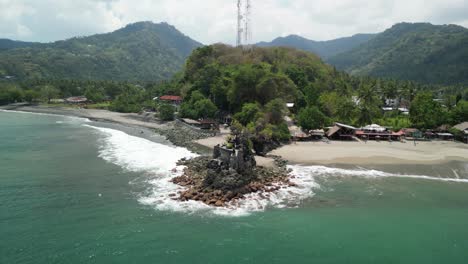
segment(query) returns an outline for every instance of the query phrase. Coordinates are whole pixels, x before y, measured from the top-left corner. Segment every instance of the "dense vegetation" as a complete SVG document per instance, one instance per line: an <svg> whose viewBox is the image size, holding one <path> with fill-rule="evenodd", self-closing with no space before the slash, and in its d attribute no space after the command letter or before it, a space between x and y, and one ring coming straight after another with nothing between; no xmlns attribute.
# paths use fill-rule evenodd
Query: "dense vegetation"
<svg viewBox="0 0 468 264"><path fill-rule="evenodd" d="M457 86L444 87L422 85L414 82L355 77L339 71L324 63L316 56L310 53L289 48L256 48L247 51L239 48L218 44L196 49L188 59L184 71L174 76L170 81L154 83L136 83L105 81L30 81L17 84L9 83L0 83L0 103L41 100L48 101L53 98L61 98L73 95L85 95L93 101L98 102L107 99L113 100L108 109L121 112L138 112L144 109L158 110L160 118L171 121L174 117L176 108L155 103L152 98L164 95L180 95L185 99L178 111L178 116L196 119L212 118L222 120L230 115L234 120L233 126L236 131L248 132L252 137L252 143L259 154L283 140L289 140L290 136L285 116L289 116L305 130L321 128L340 122L360 126L376 123L398 129L412 126L424 129L432 129L444 124L455 124L467 120L468 112L468 89ZM410 116L404 115L398 111L382 112L386 99L397 99L400 107L410 107ZM287 109L286 103L294 103L294 108Z"/></svg>
<svg viewBox="0 0 468 264"><path fill-rule="evenodd" d="M248 51L223 45L214 45L196 49L186 63L185 71L171 82L164 85L165 90L185 97L184 102L181 107L180 116L194 118L209 118L230 115L234 117L236 126L255 135L253 143L274 142L289 139L289 134L284 116L289 114L305 129L322 128L337 121L359 126L377 123L397 129L414 125L420 128L434 128L440 125L458 122L461 118L454 118L457 111L464 113L466 108L460 108L468 98L468 89L463 90L459 87L441 87L422 85L413 82L353 77L338 71L322 62L318 57L313 54L289 48L258 48ZM381 109L387 99L397 99L402 106L411 106L411 118L396 111L385 113ZM434 101L435 95L443 98L442 104ZM288 110L285 103L294 103L295 107ZM446 93L456 91L457 93Z"/></svg>
<svg viewBox="0 0 468 264"><path fill-rule="evenodd" d="M367 42L375 36L374 34L358 34L351 37L340 38L338 39L326 41L315 41L304 38L300 36L294 35L283 37L277 38L270 42L261 42L255 45L261 47L291 47L302 50L311 52L316 54L325 60L336 55L350 50L357 47L362 44Z"/></svg>
<svg viewBox="0 0 468 264"><path fill-rule="evenodd" d="M126 27L111 33L71 39L48 44L35 45L0 51L0 78L5 75L14 76L20 80L47 79L96 80L137 81L159 81L171 78L175 73L181 70L187 56L201 44L184 35L166 23L156 24L149 22L141 22L126 26Z"/></svg>
<svg viewBox="0 0 468 264"><path fill-rule="evenodd" d="M405 22L394 26L360 46L331 58L327 61L339 69L344 70L354 75L365 76L373 76L417 81L422 83L443 84L468 84L468 29L454 25L437 26L425 23L410 24Z"/></svg>
<svg viewBox="0 0 468 264"><path fill-rule="evenodd" d="M18 48L23 48L28 47L41 45L38 43L28 42L9 40L11 39L0 39L0 51L5 50L13 49Z"/></svg>

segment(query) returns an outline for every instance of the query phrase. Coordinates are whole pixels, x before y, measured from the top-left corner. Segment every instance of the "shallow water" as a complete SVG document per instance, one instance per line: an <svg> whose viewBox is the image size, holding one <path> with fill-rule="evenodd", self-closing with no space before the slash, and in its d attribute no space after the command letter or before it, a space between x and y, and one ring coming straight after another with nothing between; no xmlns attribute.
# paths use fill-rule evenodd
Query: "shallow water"
<svg viewBox="0 0 468 264"><path fill-rule="evenodd" d="M0 254L0 263L265 263L466 263L468 255L468 183L464 182L468 177L467 164L456 162L444 165L385 166L362 168L352 166L333 168L320 166L304 167L294 166L300 188L286 190L266 199L254 196L239 209L215 210L200 204L174 202L167 197L179 188L169 183L176 160L181 157L194 155L185 149L173 147L162 138L134 128L91 122L83 119L55 116L0 112Z"/></svg>

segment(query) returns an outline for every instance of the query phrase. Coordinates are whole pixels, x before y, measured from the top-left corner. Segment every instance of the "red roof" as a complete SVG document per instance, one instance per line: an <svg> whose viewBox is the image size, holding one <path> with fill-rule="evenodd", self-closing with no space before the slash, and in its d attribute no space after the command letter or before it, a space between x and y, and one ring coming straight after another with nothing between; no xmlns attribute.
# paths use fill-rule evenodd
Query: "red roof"
<svg viewBox="0 0 468 264"><path fill-rule="evenodd" d="M164 95L166 96L162 96L158 99L162 100L167 101L181 101L183 100L181 96L176 96L168 95Z"/></svg>

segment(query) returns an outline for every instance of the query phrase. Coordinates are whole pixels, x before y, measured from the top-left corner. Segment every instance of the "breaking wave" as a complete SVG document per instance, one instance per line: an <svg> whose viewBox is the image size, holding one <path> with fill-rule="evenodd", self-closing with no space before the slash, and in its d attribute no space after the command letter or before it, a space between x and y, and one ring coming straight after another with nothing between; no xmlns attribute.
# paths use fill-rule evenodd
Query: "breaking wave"
<svg viewBox="0 0 468 264"><path fill-rule="evenodd" d="M290 166L294 174L302 174L309 175L312 177L335 177L339 176L344 177L355 177L378 178L386 178L390 177L399 178L408 178L424 180L438 181L449 182L468 183L468 179L464 179L459 177L455 178L449 178L437 177L422 175L412 175L389 173L385 172L376 170L356 169L358 170L334 168L322 166L301 166L297 165L295 166Z"/></svg>
<svg viewBox="0 0 468 264"><path fill-rule="evenodd" d="M103 159L119 166L129 171L148 174L147 182L150 187L149 193L142 194L138 199L140 203L156 208L157 210L190 213L206 212L218 215L235 216L243 216L253 212L262 211L269 207L274 207L278 208L296 206L303 200L314 195L313 188L318 187L313 178L308 175L299 175L290 181L298 187L288 187L284 186L278 191L271 193L254 193L246 195L241 201L233 202L225 208L216 208L197 201L183 201L174 200L171 196L186 189L171 182L173 178L181 175L184 167L176 167L176 162L183 158L191 158L197 155L184 148L169 146L126 134L124 132L112 129L84 125L96 130L103 136L100 143L99 156Z"/></svg>
<svg viewBox="0 0 468 264"><path fill-rule="evenodd" d="M99 153L99 157L109 162L116 164L129 171L142 173L148 176L144 182L149 186L148 191L138 197L138 201L142 204L150 206L161 211L169 211L185 213L206 213L227 216L244 216L254 212L261 212L268 208L274 208L297 207L304 200L314 196L314 191L320 187L316 180L320 177L355 177L378 178L394 177L401 178L411 178L425 180L468 183L468 179L456 178L442 178L420 175L412 175L394 174L376 170L357 169L353 170L327 167L323 166L289 166L293 175L291 182L296 184L296 187L283 186L277 191L272 193L260 192L245 195L244 199L232 202L223 208L212 207L197 201L177 201L173 196L186 188L170 182L173 178L181 175L184 167L176 166L177 161L183 158L191 158L197 155L184 148L169 146L126 134L124 132L112 129L83 125L98 130L102 136Z"/></svg>

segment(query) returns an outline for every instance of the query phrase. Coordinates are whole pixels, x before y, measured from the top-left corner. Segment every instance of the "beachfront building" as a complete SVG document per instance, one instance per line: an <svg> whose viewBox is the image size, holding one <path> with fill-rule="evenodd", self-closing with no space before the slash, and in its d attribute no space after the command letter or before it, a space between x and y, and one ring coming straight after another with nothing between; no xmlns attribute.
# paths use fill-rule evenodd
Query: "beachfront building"
<svg viewBox="0 0 468 264"><path fill-rule="evenodd" d="M454 135L450 133L444 132L446 133L436 133L438 139L442 140L453 141L454 139Z"/></svg>
<svg viewBox="0 0 468 264"><path fill-rule="evenodd" d="M310 136L311 139L314 140L322 140L325 136L325 131L322 129L315 129L317 130L312 130L309 132Z"/></svg>
<svg viewBox="0 0 468 264"><path fill-rule="evenodd" d="M335 124L332 128L331 127L327 133L327 137L332 140L352 140L355 138L356 130L357 130L355 127L344 124L339 123L335 123Z"/></svg>
<svg viewBox="0 0 468 264"><path fill-rule="evenodd" d="M362 128L361 129L356 131L356 136L361 139L366 140L400 140L401 138L404 134L402 131L396 132L391 131L387 128L380 126L376 124L373 124Z"/></svg>
<svg viewBox="0 0 468 264"><path fill-rule="evenodd" d="M83 104L87 102L89 100L84 96L77 96L75 97L70 97L65 100L67 103L72 104Z"/></svg>
<svg viewBox="0 0 468 264"><path fill-rule="evenodd" d="M199 121L187 118L183 118L179 120L183 121L182 122L188 125L195 127L201 127L201 123Z"/></svg>
<svg viewBox="0 0 468 264"><path fill-rule="evenodd" d="M183 102L183 100L181 96L167 95L165 95L158 98L158 97L153 98L154 101L158 100L159 101L171 104L177 107Z"/></svg>
<svg viewBox="0 0 468 264"><path fill-rule="evenodd" d="M406 128L401 130L406 138L407 139L414 139L412 140L420 139L424 139L423 134L420 130L413 128Z"/></svg>
<svg viewBox="0 0 468 264"><path fill-rule="evenodd" d="M468 144L468 122L464 122L462 123L455 126L454 125L454 129L458 130L462 132L462 136L463 142Z"/></svg>
<svg viewBox="0 0 468 264"><path fill-rule="evenodd" d="M199 121L201 129L210 130L218 130L219 128L218 122L212 119L203 119Z"/></svg>

